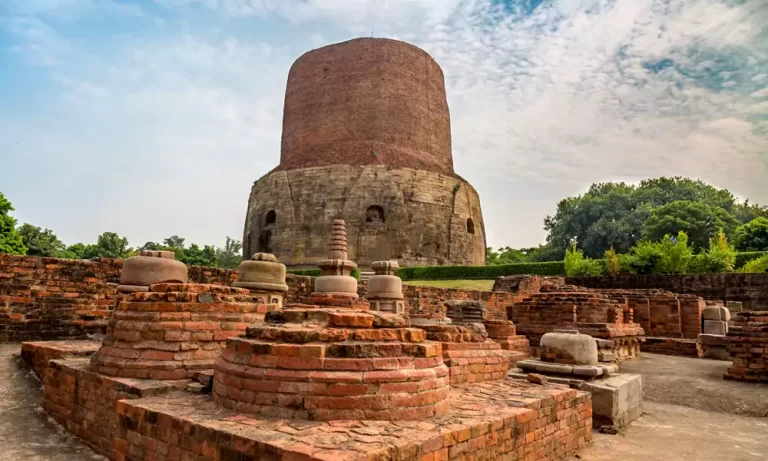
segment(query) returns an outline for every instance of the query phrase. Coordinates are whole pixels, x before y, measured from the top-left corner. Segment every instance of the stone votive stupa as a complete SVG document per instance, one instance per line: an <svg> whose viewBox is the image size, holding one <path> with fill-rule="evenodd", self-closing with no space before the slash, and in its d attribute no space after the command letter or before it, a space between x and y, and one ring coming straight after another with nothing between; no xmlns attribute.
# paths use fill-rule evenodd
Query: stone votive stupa
<svg viewBox="0 0 768 461"><path fill-rule="evenodd" d="M349 274L358 266L353 262L348 260L345 221L337 218L333 223L329 240L327 259L319 261L317 265L322 269L322 275L316 278L314 292L356 299L358 296L357 292L358 284L356 279Z"/></svg>
<svg viewBox="0 0 768 461"><path fill-rule="evenodd" d="M267 253L255 253L250 260L244 260L239 267L238 280L232 284L235 287L248 289L255 302L263 304L271 304L282 306L284 294L289 289L285 282L286 272L286 268L284 264L279 263L274 255Z"/></svg>
<svg viewBox="0 0 768 461"><path fill-rule="evenodd" d="M318 420L418 420L444 414L448 411L449 380L447 367L443 363L440 344L426 341L424 330L409 327L408 317L385 312L370 311L367 302L357 299L357 281L348 275L355 264L347 260L343 221L337 220L333 224L329 248L329 259L320 262L326 274L316 280L316 291L309 298L308 304L287 304L282 308L266 315L266 324L248 328L245 336L228 339L226 348L215 362L213 397L220 405L240 412L270 417Z"/></svg>
<svg viewBox="0 0 768 461"><path fill-rule="evenodd" d="M370 304L371 309L377 311L395 313L401 315L405 315L404 300L401 279L395 275L395 271L399 268L397 261L379 261L371 263L371 267L376 274L369 278L366 297Z"/></svg>
<svg viewBox="0 0 768 461"><path fill-rule="evenodd" d="M139 255L128 258L123 262L120 278L120 283L117 289L118 293L129 293L139 291L148 291L150 285L157 283L186 283L188 276L188 268L183 262L175 260L175 253L171 251L142 250Z"/></svg>

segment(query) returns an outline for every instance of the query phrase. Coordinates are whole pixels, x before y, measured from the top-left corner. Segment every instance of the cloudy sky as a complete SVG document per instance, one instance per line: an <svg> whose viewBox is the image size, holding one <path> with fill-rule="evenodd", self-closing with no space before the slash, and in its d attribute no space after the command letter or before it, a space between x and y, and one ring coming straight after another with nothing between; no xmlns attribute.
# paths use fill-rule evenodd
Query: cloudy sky
<svg viewBox="0 0 768 461"><path fill-rule="evenodd" d="M283 96L289 64L307 50L358 36L388 37L409 41L427 50L444 69L450 106L456 170L480 192L489 245L532 246L544 241L543 220L563 197L583 193L592 182L676 175L699 178L759 203L768 204L768 0L8 0L0 0L0 189L15 206L18 220L53 229L65 243L91 242L106 229L127 236L133 246L179 233L189 242L222 245L226 235L241 238L250 184L278 163Z"/></svg>

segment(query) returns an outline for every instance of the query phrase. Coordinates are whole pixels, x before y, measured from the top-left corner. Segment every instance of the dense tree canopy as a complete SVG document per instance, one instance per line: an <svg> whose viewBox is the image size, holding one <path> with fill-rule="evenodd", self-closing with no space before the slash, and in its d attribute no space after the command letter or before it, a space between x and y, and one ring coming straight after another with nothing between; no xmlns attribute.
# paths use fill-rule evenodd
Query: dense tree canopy
<svg viewBox="0 0 768 461"><path fill-rule="evenodd" d="M65 244L49 229L45 229L26 223L19 227L18 232L21 236L24 244L27 248L27 255L49 257L61 257L65 250Z"/></svg>
<svg viewBox="0 0 768 461"><path fill-rule="evenodd" d="M762 217L758 217L737 228L735 234L735 240L736 248L741 251L768 251L768 218Z"/></svg>
<svg viewBox="0 0 768 461"><path fill-rule="evenodd" d="M6 199L4 195L0 191L0 253L25 255L27 250L23 242L22 237L15 228L16 224L16 219L9 215L9 212L14 210L11 202Z"/></svg>
<svg viewBox="0 0 768 461"><path fill-rule="evenodd" d="M641 181L637 186L613 182L593 184L585 195L566 198L558 203L555 215L545 219L548 249L539 251L539 255L545 255L550 259L562 259L566 249L575 240L586 257L599 258L612 246L617 253L626 253L644 237L658 238L666 233L673 235L682 230L688 233L694 246L700 250L708 247L705 232L703 240L698 229L701 222L697 217L703 209L713 217L713 233L720 229L727 233L734 231L735 227L759 216L768 216L768 209L746 202L738 203L729 191L716 188L701 181L677 177L671 178L663 177ZM673 202L686 202L691 205L679 204L672 206Z"/></svg>
<svg viewBox="0 0 768 461"><path fill-rule="evenodd" d="M216 265L219 267L237 269L242 261L242 242L231 238L227 236L224 248L216 247Z"/></svg>
<svg viewBox="0 0 768 461"><path fill-rule="evenodd" d="M686 233L694 249L702 250L709 246L709 239L720 231L728 235L732 234L738 223L732 215L719 206L712 206L700 201L680 200L655 208L642 227L642 237L651 241L659 240L665 235L676 235L681 231ZM708 215L711 217L711 226L708 232L706 225Z"/></svg>
<svg viewBox="0 0 768 461"><path fill-rule="evenodd" d="M128 247L128 239L120 236L116 233L112 232L104 232L99 236L95 245L87 245L84 250L82 257L88 259L95 257L116 258L125 258L131 250Z"/></svg>

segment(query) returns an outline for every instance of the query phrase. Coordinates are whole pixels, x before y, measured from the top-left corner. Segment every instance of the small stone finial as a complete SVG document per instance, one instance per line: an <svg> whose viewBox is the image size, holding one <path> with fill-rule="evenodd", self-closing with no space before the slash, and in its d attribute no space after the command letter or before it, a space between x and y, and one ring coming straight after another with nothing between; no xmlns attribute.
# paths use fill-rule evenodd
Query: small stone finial
<svg viewBox="0 0 768 461"><path fill-rule="evenodd" d="M396 270L399 269L399 265L397 261L378 261L371 263L370 267L373 269L376 275L394 275Z"/></svg>
<svg viewBox="0 0 768 461"><path fill-rule="evenodd" d="M252 255L251 259L257 261L277 262L277 257L272 254L268 253L259 252Z"/></svg>
<svg viewBox="0 0 768 461"><path fill-rule="evenodd" d="M147 257L155 257L169 259L175 259L175 252L171 251L161 250L141 250L139 255Z"/></svg>
<svg viewBox="0 0 768 461"><path fill-rule="evenodd" d="M337 219L333 221L331 232L329 239L328 254L328 259L347 260L347 246L345 220L341 219Z"/></svg>

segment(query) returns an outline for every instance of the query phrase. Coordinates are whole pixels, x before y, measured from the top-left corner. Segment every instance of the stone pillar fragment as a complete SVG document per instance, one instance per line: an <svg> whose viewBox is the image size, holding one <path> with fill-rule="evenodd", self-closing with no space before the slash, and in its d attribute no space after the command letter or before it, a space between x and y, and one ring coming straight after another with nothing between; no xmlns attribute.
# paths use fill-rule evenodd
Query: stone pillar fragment
<svg viewBox="0 0 768 461"><path fill-rule="evenodd" d="M128 258L123 262L123 266L121 271L120 284L116 290L121 293L128 293L140 291L147 292L149 286L156 283L186 283L188 278L188 269L186 264L175 260L175 253L171 251L142 250L139 255Z"/></svg>

